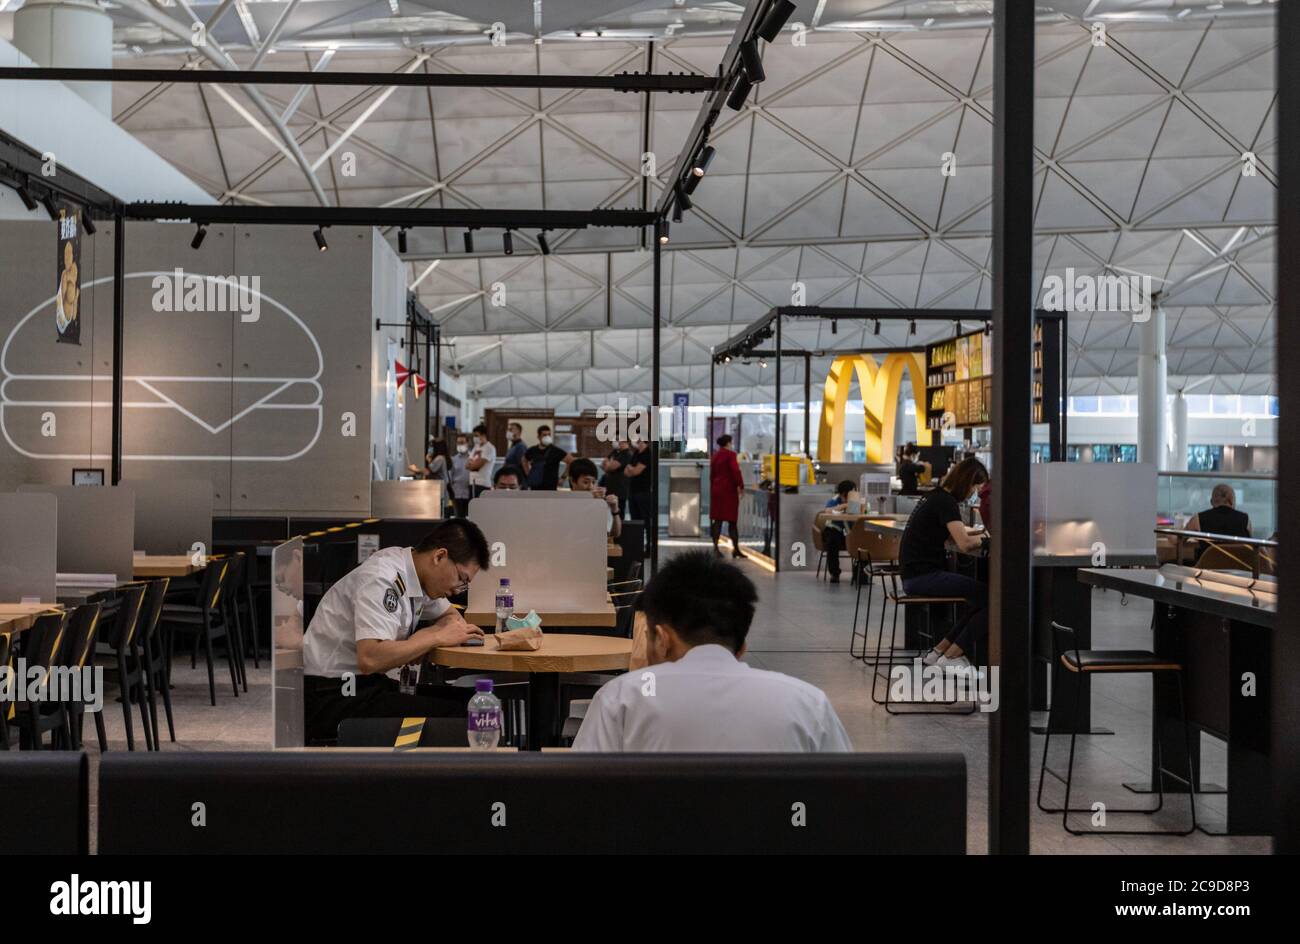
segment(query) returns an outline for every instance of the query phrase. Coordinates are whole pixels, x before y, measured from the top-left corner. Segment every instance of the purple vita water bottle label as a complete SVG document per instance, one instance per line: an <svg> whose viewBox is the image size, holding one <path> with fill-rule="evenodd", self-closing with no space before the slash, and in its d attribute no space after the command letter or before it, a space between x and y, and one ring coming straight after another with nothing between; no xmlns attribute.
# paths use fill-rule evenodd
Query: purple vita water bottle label
<svg viewBox="0 0 1300 944"><path fill-rule="evenodd" d="M468 711L468 731L491 731L500 729L500 715L498 711L491 709L481 709Z"/></svg>

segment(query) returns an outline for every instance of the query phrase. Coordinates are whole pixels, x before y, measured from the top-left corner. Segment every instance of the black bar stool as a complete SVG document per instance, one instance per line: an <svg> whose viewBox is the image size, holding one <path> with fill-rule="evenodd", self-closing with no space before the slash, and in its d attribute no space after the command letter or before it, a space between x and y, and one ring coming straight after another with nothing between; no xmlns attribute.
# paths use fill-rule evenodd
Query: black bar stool
<svg viewBox="0 0 1300 944"><path fill-rule="evenodd" d="M1039 809L1049 813L1061 812L1063 828L1072 835L1165 835L1186 836L1196 830L1195 781L1183 685L1183 666L1145 650L1078 650L1076 631L1053 621L1053 661L1059 661L1070 672L1081 674L1121 674L1150 673L1154 681L1157 673L1173 673L1177 681L1180 715L1182 721L1188 765L1187 776L1192 825L1186 830L1073 830L1067 819L1071 812L1093 813L1092 807L1074 808L1069 806L1077 732L1071 731L1069 760L1065 779L1047 767L1047 756L1058 698L1053 694L1043 753L1036 801ZM1157 768L1153 773L1158 793L1158 804L1153 808L1106 808L1106 813L1151 815L1161 810L1164 802L1164 774L1161 742L1156 738ZM1059 808L1043 806L1042 796L1045 774L1050 774L1066 784L1065 804ZM1072 717L1077 717L1082 684L1076 684Z"/></svg>

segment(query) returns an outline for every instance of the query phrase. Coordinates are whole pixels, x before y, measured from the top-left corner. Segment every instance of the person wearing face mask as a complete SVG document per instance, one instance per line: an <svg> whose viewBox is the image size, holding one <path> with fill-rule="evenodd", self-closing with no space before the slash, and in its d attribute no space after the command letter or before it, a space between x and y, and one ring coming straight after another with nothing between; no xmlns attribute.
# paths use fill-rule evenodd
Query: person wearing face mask
<svg viewBox="0 0 1300 944"><path fill-rule="evenodd" d="M538 429L538 444L528 449L524 454L523 467L529 488L535 490L557 490L560 464L570 462L573 458L566 451L554 445L550 427L542 424Z"/></svg>
<svg viewBox="0 0 1300 944"><path fill-rule="evenodd" d="M449 486L456 517L467 517L469 501L471 496L471 473L469 467L469 448L467 436L463 433L456 436L456 453L450 457Z"/></svg>
<svg viewBox="0 0 1300 944"><path fill-rule="evenodd" d="M510 422L507 427L508 450L504 459L504 464L518 468L522 468L523 458L528 447L524 440L522 426L517 422Z"/></svg>
<svg viewBox="0 0 1300 944"><path fill-rule="evenodd" d="M491 488L493 466L496 459L496 450L488 438L486 425L480 424L473 429L473 442L470 448L468 466L470 471L471 497L476 497Z"/></svg>
<svg viewBox="0 0 1300 944"><path fill-rule="evenodd" d="M489 549L482 531L470 521L457 519L441 522L414 547L382 548L328 589L315 611L304 638L303 653L306 735L313 741L334 739L340 722L350 717L407 717L456 716L464 708L456 702L403 690L402 678L409 679L430 652L441 646L457 646L484 636L482 630L467 623L447 598L463 592L476 574L489 568Z"/></svg>

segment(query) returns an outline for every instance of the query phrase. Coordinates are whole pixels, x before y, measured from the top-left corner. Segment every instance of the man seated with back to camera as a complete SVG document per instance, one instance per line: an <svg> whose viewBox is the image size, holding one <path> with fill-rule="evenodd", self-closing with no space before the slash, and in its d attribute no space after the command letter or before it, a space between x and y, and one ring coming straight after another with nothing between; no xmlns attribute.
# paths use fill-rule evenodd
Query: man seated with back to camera
<svg viewBox="0 0 1300 944"><path fill-rule="evenodd" d="M383 548L330 587L319 604L308 627L303 647L306 736L313 741L334 739L340 722L350 717L419 717L463 715L464 704L403 691L399 681L403 666L418 666L435 647L463 645L468 639L484 637L482 630L467 623L446 598L463 592L475 575L489 566L489 547L479 527L465 518L443 520L414 547Z"/></svg>
<svg viewBox="0 0 1300 944"><path fill-rule="evenodd" d="M827 696L813 685L780 673L752 668L742 660L757 601L755 585L734 565L706 550L679 554L661 567L645 588L640 600L645 617L649 667L614 678L596 693L573 744L573 750L593 752L848 752L853 747Z"/></svg>

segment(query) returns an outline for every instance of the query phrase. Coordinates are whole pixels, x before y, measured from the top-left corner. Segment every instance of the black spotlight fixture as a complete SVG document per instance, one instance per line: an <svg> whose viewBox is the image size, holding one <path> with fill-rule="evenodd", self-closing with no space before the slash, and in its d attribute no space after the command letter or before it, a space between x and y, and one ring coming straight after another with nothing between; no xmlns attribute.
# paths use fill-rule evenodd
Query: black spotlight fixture
<svg viewBox="0 0 1300 944"><path fill-rule="evenodd" d="M319 252L326 252L329 248L323 231L323 227L318 226L313 233L313 237L316 243Z"/></svg>
<svg viewBox="0 0 1300 944"><path fill-rule="evenodd" d="M398 247L399 253L404 254L408 252L407 233L406 228L400 228L398 235Z"/></svg>
<svg viewBox="0 0 1300 944"><path fill-rule="evenodd" d="M16 190L21 201L29 212L35 210L39 205L37 201L32 197L26 186L18 186Z"/></svg>
<svg viewBox="0 0 1300 944"><path fill-rule="evenodd" d="M914 319L909 322L909 335L916 335L916 322Z"/></svg>
<svg viewBox="0 0 1300 944"><path fill-rule="evenodd" d="M682 210L687 211L691 209L693 205L693 201L688 196L682 183L679 182L676 187L676 203L680 206Z"/></svg>
<svg viewBox="0 0 1300 944"><path fill-rule="evenodd" d="M503 232L503 251L506 256L513 255L513 241L511 231L508 229Z"/></svg>
<svg viewBox="0 0 1300 944"><path fill-rule="evenodd" d="M700 151L692 167L692 176L698 178L702 178L706 172L715 155L715 149L711 146L705 145Z"/></svg>
<svg viewBox="0 0 1300 944"><path fill-rule="evenodd" d="M90 215L89 210L84 210L81 215L82 225L86 235L94 235L97 229Z"/></svg>
<svg viewBox="0 0 1300 944"><path fill-rule="evenodd" d="M678 201L674 201L672 213L672 222L679 223L683 220L683 206L679 199Z"/></svg>
<svg viewBox="0 0 1300 944"><path fill-rule="evenodd" d="M742 73L737 80L726 102L727 107L735 111L742 110L751 89L752 84L747 76Z"/></svg>
<svg viewBox="0 0 1300 944"><path fill-rule="evenodd" d="M551 251L546 237L545 232L539 232L537 239L538 244L542 255L549 255Z"/></svg>
<svg viewBox="0 0 1300 944"><path fill-rule="evenodd" d="M756 40L749 40L741 45L740 53L744 71L752 85L764 81L765 75L761 57L759 53Z"/></svg>
<svg viewBox="0 0 1300 944"><path fill-rule="evenodd" d="M775 41L781 30L796 8L796 4L790 0L776 0L758 27L757 35L769 43Z"/></svg>
<svg viewBox="0 0 1300 944"><path fill-rule="evenodd" d="M464 244L465 252L471 254L474 252L472 230L467 229L464 233Z"/></svg>
<svg viewBox="0 0 1300 944"><path fill-rule="evenodd" d="M833 318L831 325L831 330L833 335L838 334L838 321Z"/></svg>
<svg viewBox="0 0 1300 944"><path fill-rule="evenodd" d="M878 336L881 331L881 324L879 319L876 319L874 323L874 329L873 334Z"/></svg>
<svg viewBox="0 0 1300 944"><path fill-rule="evenodd" d="M984 332L985 336L991 336L992 332L992 327L991 322L985 322Z"/></svg>
<svg viewBox="0 0 1300 944"><path fill-rule="evenodd" d="M730 355L725 355L723 359L724 363L728 364L730 363L732 359Z"/></svg>
<svg viewBox="0 0 1300 944"><path fill-rule="evenodd" d="M59 218L58 208L53 198L52 194L47 194L39 200L42 207L43 207L52 221L57 221Z"/></svg>
<svg viewBox="0 0 1300 944"><path fill-rule="evenodd" d="M206 224L201 223L197 225L195 234L190 243L192 249L196 250L200 248L206 236L207 228Z"/></svg>
<svg viewBox="0 0 1300 944"><path fill-rule="evenodd" d="M657 232L658 240L661 245L665 245L669 243L669 224L667 220L662 220L658 223Z"/></svg>

